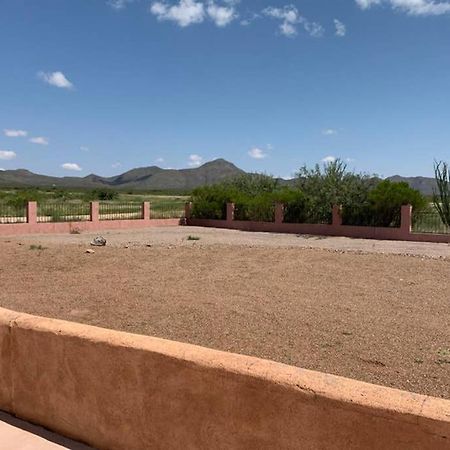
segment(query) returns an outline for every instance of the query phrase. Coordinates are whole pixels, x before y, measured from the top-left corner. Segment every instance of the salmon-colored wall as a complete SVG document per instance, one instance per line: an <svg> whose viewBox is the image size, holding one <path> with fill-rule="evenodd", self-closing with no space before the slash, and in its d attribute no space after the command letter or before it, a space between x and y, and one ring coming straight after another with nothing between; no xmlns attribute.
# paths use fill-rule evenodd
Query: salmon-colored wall
<svg viewBox="0 0 450 450"><path fill-rule="evenodd" d="M27 223L5 224L0 224L0 236L3 235L42 234L55 233L70 233L86 231L97 231L113 229L130 229L163 226L175 226L180 224L181 219L151 219L151 210L149 202L142 202L142 219L100 220L99 213L99 202L90 202L90 221L68 222L37 222L37 202L28 202L27 207Z"/></svg>
<svg viewBox="0 0 450 450"><path fill-rule="evenodd" d="M130 220L109 220L95 221L67 222L43 223L29 223L7 224L0 224L0 235L8 236L10 235L35 234L62 233L72 233L78 231L95 231L119 229L131 229L151 227L170 226L176 226L180 224L180 219L154 219L150 220L138 219Z"/></svg>
<svg viewBox="0 0 450 450"><path fill-rule="evenodd" d="M405 392L253 358L155 338L128 334L84 325L14 313L0 308L0 407L20 417L101 449L145 450L150 449L227 449L240 450L327 449L441 450L450 448L450 401Z"/></svg>

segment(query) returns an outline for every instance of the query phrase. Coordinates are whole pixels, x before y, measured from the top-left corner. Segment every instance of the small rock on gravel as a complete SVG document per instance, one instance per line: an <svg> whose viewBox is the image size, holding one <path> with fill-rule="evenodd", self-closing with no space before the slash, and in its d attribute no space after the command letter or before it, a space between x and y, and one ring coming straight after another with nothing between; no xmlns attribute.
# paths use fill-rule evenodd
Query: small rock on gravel
<svg viewBox="0 0 450 450"><path fill-rule="evenodd" d="M93 246L105 246L106 244L106 240L105 238L101 236L98 236L94 238L90 244Z"/></svg>

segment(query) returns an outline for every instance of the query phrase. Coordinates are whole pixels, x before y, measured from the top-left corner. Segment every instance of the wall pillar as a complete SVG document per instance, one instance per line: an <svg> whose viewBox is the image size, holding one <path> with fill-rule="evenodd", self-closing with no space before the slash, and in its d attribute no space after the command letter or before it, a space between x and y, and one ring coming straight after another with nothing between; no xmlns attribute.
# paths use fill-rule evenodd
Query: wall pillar
<svg viewBox="0 0 450 450"><path fill-rule="evenodd" d="M342 226L342 206L338 205L334 205L332 209L332 225L335 226Z"/></svg>
<svg viewBox="0 0 450 450"><path fill-rule="evenodd" d="M410 205L402 205L401 210L401 221L400 228L403 233L410 234L412 231L412 206Z"/></svg>
<svg viewBox="0 0 450 450"><path fill-rule="evenodd" d="M191 218L192 208L192 202L186 202L185 205L185 217L187 220Z"/></svg>
<svg viewBox="0 0 450 450"><path fill-rule="evenodd" d="M151 216L151 209L150 202L143 202L142 207L142 219L145 220L150 220Z"/></svg>
<svg viewBox="0 0 450 450"><path fill-rule="evenodd" d="M37 223L37 202L33 201L29 201L27 204L27 212L26 210L27 218L27 223L31 223L33 224Z"/></svg>
<svg viewBox="0 0 450 450"><path fill-rule="evenodd" d="M90 203L90 216L91 222L99 222L99 202L95 201L91 202Z"/></svg>
<svg viewBox="0 0 450 450"><path fill-rule="evenodd" d="M235 206L235 204L233 203L227 203L226 208L226 218L227 222L230 222L234 220Z"/></svg>
<svg viewBox="0 0 450 450"><path fill-rule="evenodd" d="M284 222L284 210L285 208L284 204L280 203L276 202L278 203L275 203L275 223L280 224Z"/></svg>

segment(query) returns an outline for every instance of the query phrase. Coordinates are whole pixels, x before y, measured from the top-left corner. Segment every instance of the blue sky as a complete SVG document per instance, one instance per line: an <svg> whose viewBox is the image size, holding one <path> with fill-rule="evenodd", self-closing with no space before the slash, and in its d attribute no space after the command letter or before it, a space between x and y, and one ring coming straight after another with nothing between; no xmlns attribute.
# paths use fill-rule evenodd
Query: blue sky
<svg viewBox="0 0 450 450"><path fill-rule="evenodd" d="M51 175L113 175L137 166L192 167L221 156L246 169L287 177L304 164L311 165L328 157L342 157L354 170L384 175L432 175L433 159L450 159L450 1L412 0L305 0L293 2L267 1L171 0L164 1L132 0L4 0L0 1L0 169L24 168Z"/></svg>

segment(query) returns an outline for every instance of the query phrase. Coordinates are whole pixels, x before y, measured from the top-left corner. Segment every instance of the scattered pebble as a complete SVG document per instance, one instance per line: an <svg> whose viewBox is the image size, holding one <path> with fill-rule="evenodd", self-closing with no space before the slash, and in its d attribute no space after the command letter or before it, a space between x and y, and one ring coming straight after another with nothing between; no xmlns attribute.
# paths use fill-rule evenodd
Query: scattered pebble
<svg viewBox="0 0 450 450"><path fill-rule="evenodd" d="M85 253L91 254L95 253L95 250L91 249L87 249L86 248Z"/></svg>

